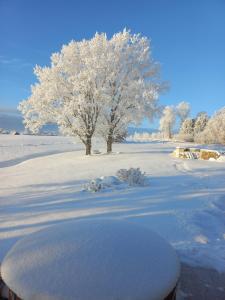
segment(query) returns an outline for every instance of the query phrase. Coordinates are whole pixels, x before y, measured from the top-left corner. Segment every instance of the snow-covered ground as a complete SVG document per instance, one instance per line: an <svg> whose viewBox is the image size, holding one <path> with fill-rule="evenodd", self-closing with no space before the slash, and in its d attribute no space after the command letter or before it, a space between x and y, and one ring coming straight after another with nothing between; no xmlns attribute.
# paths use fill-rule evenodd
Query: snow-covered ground
<svg viewBox="0 0 225 300"><path fill-rule="evenodd" d="M21 162L33 158L53 154L69 151L73 151L75 149L82 149L82 146L76 143L76 141L70 138L63 137L57 136L41 136L21 135L15 136L3 134L0 134L0 168L15 165Z"/></svg>
<svg viewBox="0 0 225 300"><path fill-rule="evenodd" d="M170 154L178 144L174 143L131 143L114 145L114 153L110 155L101 154L85 157L82 145L75 143L70 138L58 137L11 136L0 135L0 261L15 242L24 235L50 225L76 218L94 218L105 217L124 219L141 224L157 232L174 246L182 262L190 266L213 269L219 272L225 272L225 162L220 162L193 160L185 160L173 158ZM92 179L97 177L114 175L120 168L139 168L145 172L149 180L149 185L142 187L131 187L121 188L117 186L107 188L100 192L92 193L84 190L84 185ZM105 145L99 144L95 148L104 151ZM223 286L220 293L225 293Z"/></svg>

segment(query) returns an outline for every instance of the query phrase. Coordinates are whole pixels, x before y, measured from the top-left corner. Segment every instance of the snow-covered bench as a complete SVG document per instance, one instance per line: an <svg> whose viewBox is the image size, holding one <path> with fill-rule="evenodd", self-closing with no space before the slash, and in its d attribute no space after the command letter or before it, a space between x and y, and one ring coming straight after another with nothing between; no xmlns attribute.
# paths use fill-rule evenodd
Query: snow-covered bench
<svg viewBox="0 0 225 300"><path fill-rule="evenodd" d="M155 299L174 299L176 285L179 277L180 267L175 251L164 239L144 227L129 222L114 220L97 220L74 221L58 224L29 235L16 243L6 256L2 264L2 278L12 291L22 299L27 300L35 299L42 300L46 299L67 300L121 300L144 299L148 300Z"/></svg>

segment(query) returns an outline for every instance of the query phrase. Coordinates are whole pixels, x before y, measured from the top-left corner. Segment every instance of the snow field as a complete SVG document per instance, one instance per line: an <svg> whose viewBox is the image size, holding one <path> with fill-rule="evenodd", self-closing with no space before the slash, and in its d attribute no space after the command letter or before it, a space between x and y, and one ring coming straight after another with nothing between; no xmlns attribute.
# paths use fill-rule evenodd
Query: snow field
<svg viewBox="0 0 225 300"><path fill-rule="evenodd" d="M225 164L217 162L175 159L169 155L178 143L119 144L114 146L114 153L110 155L101 154L85 157L81 145L68 144L68 139L61 137L45 137L49 144L45 149L45 154L51 153L53 145L57 151L63 151L64 147L72 151L51 155L42 156L43 144L42 137L35 137L36 142L35 147L24 146L25 157L15 151L20 137L11 136L3 142L16 147L5 147L7 151L6 157L10 157L14 160L14 164L7 167L7 158L4 167L0 168L1 193L0 198L0 261L15 242L27 234L56 223L74 219L93 218L112 218L128 220L142 225L155 231L172 244L177 251L181 261L186 262L190 265L213 268L221 272L225 270L225 199L224 170ZM117 187L113 187L94 193L83 191L83 187L91 180L103 176L114 176L119 169L128 169L137 168L146 173L150 185L142 187L128 187L121 189ZM33 144L34 138L26 136L26 144ZM33 158L26 160L27 155L40 155L40 157ZM104 151L105 145L98 144L98 149ZM19 156L21 163L15 163Z"/></svg>

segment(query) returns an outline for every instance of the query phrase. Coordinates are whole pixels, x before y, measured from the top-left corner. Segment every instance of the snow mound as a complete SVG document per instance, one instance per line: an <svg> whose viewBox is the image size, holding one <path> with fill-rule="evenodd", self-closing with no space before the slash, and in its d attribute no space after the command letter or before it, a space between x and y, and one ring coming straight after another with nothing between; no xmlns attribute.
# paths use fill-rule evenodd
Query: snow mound
<svg viewBox="0 0 225 300"><path fill-rule="evenodd" d="M172 247L159 236L146 228L132 223L110 219L106 220L87 220L67 222L52 226L29 235L17 242L9 252L2 263L2 276L7 285L22 299L40 299L71 300L75 299L90 300L102 300L117 299L124 300L141 299L145 300L156 299L164 299L176 284L179 276L180 266L175 252Z"/></svg>

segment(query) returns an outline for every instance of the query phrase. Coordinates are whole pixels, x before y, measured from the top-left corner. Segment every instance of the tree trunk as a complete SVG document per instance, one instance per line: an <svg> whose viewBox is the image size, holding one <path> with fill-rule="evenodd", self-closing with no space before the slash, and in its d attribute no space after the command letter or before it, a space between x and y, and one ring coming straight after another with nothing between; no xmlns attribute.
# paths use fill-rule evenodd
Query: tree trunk
<svg viewBox="0 0 225 300"><path fill-rule="evenodd" d="M91 143L91 139L89 136L86 140L85 146L86 148L86 155L91 155L91 145L92 147Z"/></svg>
<svg viewBox="0 0 225 300"><path fill-rule="evenodd" d="M113 140L112 135L109 135L107 139L107 153L111 153L112 151L112 146Z"/></svg>

